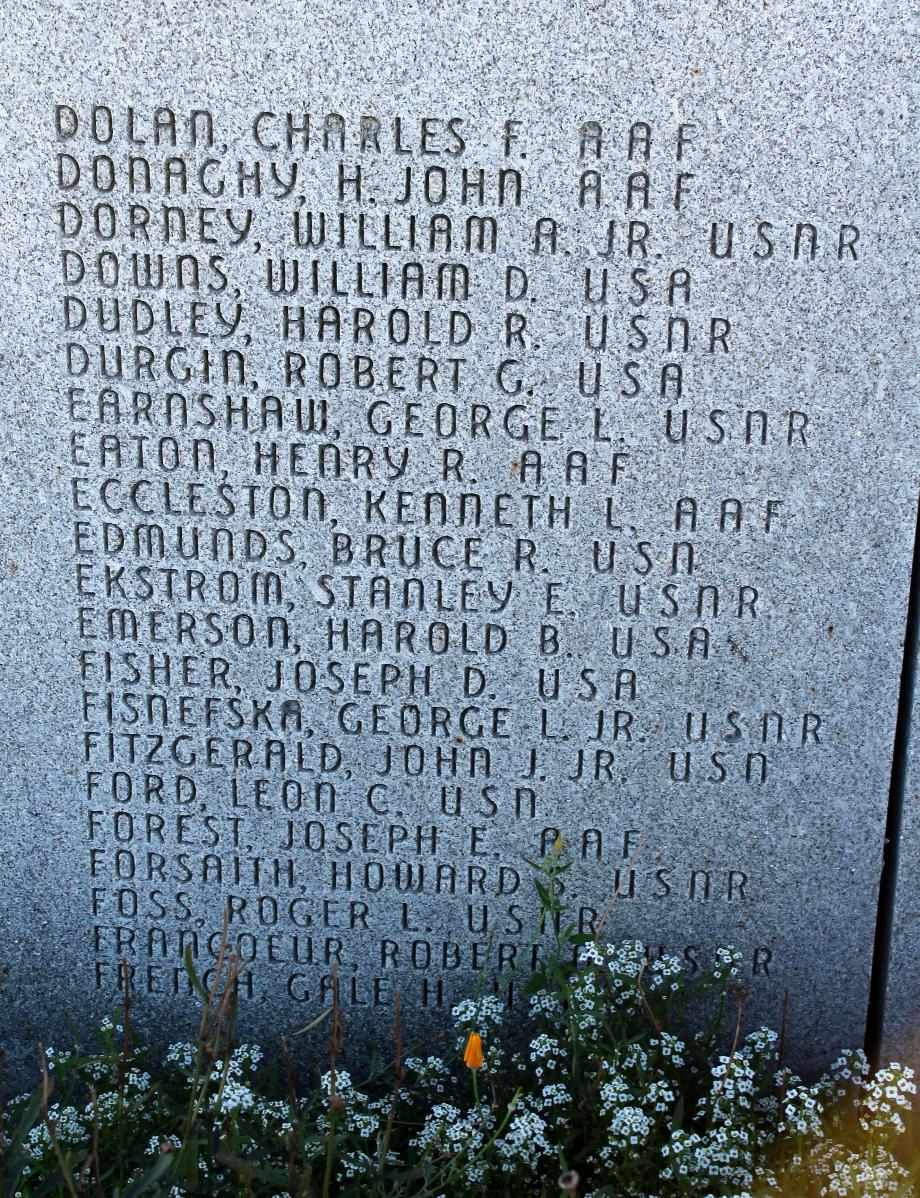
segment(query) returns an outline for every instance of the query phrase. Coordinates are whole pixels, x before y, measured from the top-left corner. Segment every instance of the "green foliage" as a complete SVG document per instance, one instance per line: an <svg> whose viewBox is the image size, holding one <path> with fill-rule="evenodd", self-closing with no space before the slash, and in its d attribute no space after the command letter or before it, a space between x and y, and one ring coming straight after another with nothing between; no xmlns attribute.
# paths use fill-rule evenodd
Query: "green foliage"
<svg viewBox="0 0 920 1198"><path fill-rule="evenodd" d="M225 934L213 989L206 992L188 958L185 967L203 1006L196 1041L173 1045L154 1076L132 1032L130 994L116 1018L100 1025L95 1052L41 1052L42 1086L10 1104L0 1128L0 1195L4 1198L181 1198L185 1195L238 1195L247 1198L468 1198L579 1195L583 1198L704 1198L782 1195L827 1198L919 1195L920 1163L897 1157L914 1088L910 1070L894 1065L872 1076L861 1052L845 1053L818 1082L807 1084L777 1063L777 1035L766 1029L743 1031L744 996L734 982L738 957L720 949L709 971L690 976L676 958L649 959L640 943L605 944L600 937L578 936L567 922L558 878L567 868L559 843L543 862L532 863L542 914L532 942L541 941L543 965L527 984L529 1010L514 1021L526 1025L528 1048L514 1053L501 1042L507 1011L486 989L454 1007L455 1051L452 1059L402 1057L398 1037L390 1067L358 1084L338 1064L342 1035L337 1001L315 1021L329 1021L329 1067L310 1092L297 1092L284 1043L281 1088L271 1082L258 1047L234 1043L236 961Z"/></svg>

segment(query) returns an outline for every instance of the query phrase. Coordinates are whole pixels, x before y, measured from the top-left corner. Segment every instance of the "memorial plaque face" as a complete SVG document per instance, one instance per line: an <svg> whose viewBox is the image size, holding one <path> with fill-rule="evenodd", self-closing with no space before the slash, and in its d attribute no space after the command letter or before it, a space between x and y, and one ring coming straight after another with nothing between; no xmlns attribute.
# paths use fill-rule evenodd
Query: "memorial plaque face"
<svg viewBox="0 0 920 1198"><path fill-rule="evenodd" d="M12 77L4 92L2 428L4 500L0 811L4 852L3 1035L15 1061L68 1016L84 1023L111 1008L126 960L141 1023L174 1037L192 1005L180 954L211 970L224 911L244 962L240 1003L246 1034L268 1036L303 1025L327 1003L336 964L350 1045L388 1023L397 989L410 1029L439 1026L485 968L525 971L533 905L524 857L540 857L561 833L574 864L565 885L578 924L701 964L722 943L741 949L750 1020L786 1021L789 1056L806 1066L863 1037L915 505L915 365L909 360L912 163L905 6L741 6L592 6L565 13L554 4L227 6L226 11L101 0L91 9L15 2Z"/></svg>

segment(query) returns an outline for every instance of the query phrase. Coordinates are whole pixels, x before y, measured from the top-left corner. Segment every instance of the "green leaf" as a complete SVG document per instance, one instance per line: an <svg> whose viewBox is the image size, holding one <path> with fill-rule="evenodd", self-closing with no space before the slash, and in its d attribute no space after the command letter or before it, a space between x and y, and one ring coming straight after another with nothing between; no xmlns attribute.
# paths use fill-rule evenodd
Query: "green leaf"
<svg viewBox="0 0 920 1198"><path fill-rule="evenodd" d="M546 986L546 978L543 970L532 973L524 987L524 996L531 996Z"/></svg>
<svg viewBox="0 0 920 1198"><path fill-rule="evenodd" d="M156 1193L152 1187L171 1170L173 1163L173 1154L162 1154L156 1162L144 1175L132 1182L117 1198L139 1198L146 1193Z"/></svg>
<svg viewBox="0 0 920 1198"><path fill-rule="evenodd" d="M315 1028L332 1014L333 1008L330 1006L322 1011L319 1015L306 1025L290 1034L291 1038L302 1036Z"/></svg>
<svg viewBox="0 0 920 1198"><path fill-rule="evenodd" d="M242 1176L275 1184L286 1184L289 1179L286 1171L272 1167L260 1165L255 1162L246 1160L227 1150L222 1149L215 1153L215 1159L217 1163L235 1171Z"/></svg>
<svg viewBox="0 0 920 1198"><path fill-rule="evenodd" d="M184 967L191 984L196 993L203 1001L207 1002L209 997L197 974L193 962L191 947L190 945L186 947L183 959Z"/></svg>
<svg viewBox="0 0 920 1198"><path fill-rule="evenodd" d="M30 1192L30 1198L46 1198L46 1196L52 1194L57 1187L64 1185L64 1178L60 1169L56 1168L51 1175L48 1176L36 1190Z"/></svg>
<svg viewBox="0 0 920 1198"><path fill-rule="evenodd" d="M6 1177L5 1187L3 1192L4 1198L14 1198L18 1190L23 1168L27 1161L24 1154L24 1144L30 1130L36 1124L42 1101L42 1091L38 1088L30 1098L11 1136L4 1164L4 1173Z"/></svg>
<svg viewBox="0 0 920 1198"><path fill-rule="evenodd" d="M29 1101L24 1110L11 1139L11 1143L15 1145L22 1145L30 1129L36 1124L42 1101L42 1091L39 1087L32 1094Z"/></svg>

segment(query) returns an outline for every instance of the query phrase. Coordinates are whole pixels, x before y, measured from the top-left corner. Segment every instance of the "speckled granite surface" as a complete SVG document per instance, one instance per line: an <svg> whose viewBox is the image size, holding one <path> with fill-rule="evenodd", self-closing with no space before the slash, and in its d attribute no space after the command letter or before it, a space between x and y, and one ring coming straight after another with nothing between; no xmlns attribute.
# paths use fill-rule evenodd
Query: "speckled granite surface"
<svg viewBox="0 0 920 1198"><path fill-rule="evenodd" d="M314 3L13 3L0 88L3 530L0 564L0 840L4 881L0 1037L19 1075L35 1042L108 1011L120 958L132 965L139 1021L172 1039L190 1007L178 955L186 943L206 971L225 904L247 969L241 1010L246 1032L268 1039L315 1016L337 960L352 1046L373 1038L399 987L413 1026L434 1037L488 959L520 965L532 908L522 856L544 852L560 830L576 862L568 884L577 919L701 963L719 943L741 949L750 1021L786 1019L789 1056L807 1067L863 1037L917 482L915 333L916 44L907 3L788 4Z"/></svg>

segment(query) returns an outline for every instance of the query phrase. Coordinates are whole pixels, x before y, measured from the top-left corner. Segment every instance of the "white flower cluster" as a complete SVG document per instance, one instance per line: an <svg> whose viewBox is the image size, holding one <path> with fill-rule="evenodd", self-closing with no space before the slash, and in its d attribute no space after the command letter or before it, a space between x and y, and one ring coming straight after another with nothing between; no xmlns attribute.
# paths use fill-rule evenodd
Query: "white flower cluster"
<svg viewBox="0 0 920 1198"><path fill-rule="evenodd" d="M677 1098L677 1093L666 1081L656 1078L649 1083L646 1093L645 1101L657 1113L665 1112L671 1109Z"/></svg>
<svg viewBox="0 0 920 1198"><path fill-rule="evenodd" d="M712 1128L704 1134L675 1129L661 1151L666 1163L661 1172L661 1179L686 1182L688 1192L711 1193L714 1186L731 1187L732 1191L748 1191L754 1183L755 1176L763 1183L767 1177L760 1167L759 1155L752 1148L748 1131L744 1127L722 1126Z"/></svg>
<svg viewBox="0 0 920 1198"><path fill-rule="evenodd" d="M256 1096L250 1087L233 1077L229 1077L215 1089L211 1097L210 1105L212 1110L225 1114L231 1114L250 1110L257 1102Z"/></svg>
<svg viewBox="0 0 920 1198"><path fill-rule="evenodd" d="M290 1105L286 1102L277 1100L259 1100L254 1109L254 1113L258 1119L264 1131L278 1137L286 1135L293 1130Z"/></svg>
<svg viewBox="0 0 920 1198"><path fill-rule="evenodd" d="M579 948L577 960L579 967L593 966L600 967L606 965L606 955L605 946L596 941L591 941Z"/></svg>
<svg viewBox="0 0 920 1198"><path fill-rule="evenodd" d="M195 1045L185 1042L176 1042L169 1046L164 1059L167 1064L174 1064L184 1071L192 1068L196 1060L197 1050Z"/></svg>
<svg viewBox="0 0 920 1198"><path fill-rule="evenodd" d="M871 1071L869 1062L863 1050L856 1049L843 1051L831 1065L826 1073L816 1084L815 1089L827 1104L850 1097L858 1106L861 1091Z"/></svg>
<svg viewBox="0 0 920 1198"><path fill-rule="evenodd" d="M819 1194L824 1198L872 1198L897 1195L901 1198L911 1192L907 1185L909 1173L884 1146L871 1146L857 1153L830 1148L819 1154L813 1154L810 1163L811 1169L820 1180Z"/></svg>
<svg viewBox="0 0 920 1198"><path fill-rule="evenodd" d="M339 1181L373 1176L378 1171L378 1157L366 1151L357 1150L345 1153L341 1158L342 1170L338 1175ZM391 1150L386 1153L386 1162L391 1165L399 1163L399 1159ZM278 1198L289 1198L288 1194Z"/></svg>
<svg viewBox="0 0 920 1198"><path fill-rule="evenodd" d="M893 1064L880 1070L869 1080L864 1083L864 1093L860 1106L860 1125L864 1131L878 1135L902 1134L906 1128L901 1112L909 1112L912 1105L912 1096L916 1094L913 1069L897 1064Z"/></svg>
<svg viewBox="0 0 920 1198"><path fill-rule="evenodd" d="M585 1034L586 1039L590 1042L595 1035L604 1011L604 998L598 986L597 977L594 972L586 971L578 974L571 984L569 995L570 1012L577 1030Z"/></svg>
<svg viewBox="0 0 920 1198"><path fill-rule="evenodd" d="M135 1092L137 1094L145 1094L151 1087L152 1081L151 1076L148 1072L132 1069L126 1072L124 1082L126 1090Z"/></svg>
<svg viewBox="0 0 920 1198"><path fill-rule="evenodd" d="M621 1105L632 1103L633 1095L625 1078L616 1071L615 1067L608 1065L609 1078L600 1088L600 1114L607 1117Z"/></svg>
<svg viewBox="0 0 920 1198"><path fill-rule="evenodd" d="M612 1002L615 1007L624 1011L638 1011L645 1003L644 990L651 994L666 995L678 991L685 973L684 962L678 957L667 953L653 959L643 943L637 940L630 940L615 944L603 944L595 940L581 947L577 958L579 969L572 981L570 1003L578 1029L590 1034L595 1031L599 1020ZM539 1011L532 1001L532 1010Z"/></svg>
<svg viewBox="0 0 920 1198"><path fill-rule="evenodd" d="M49 1046L44 1049L48 1070L51 1071L65 1064L73 1058L73 1053L55 1050L53 1047Z"/></svg>
<svg viewBox="0 0 920 1198"><path fill-rule="evenodd" d="M440 1095L445 1093L447 1083L450 1078L450 1073L442 1058L433 1055L426 1058L414 1057L407 1057L405 1061L405 1068L415 1074L415 1083Z"/></svg>
<svg viewBox="0 0 920 1198"><path fill-rule="evenodd" d="M778 1033L768 1028L762 1027L749 1033L745 1039L746 1048L749 1053L764 1060L772 1058L775 1054L779 1038Z"/></svg>
<svg viewBox="0 0 920 1198"><path fill-rule="evenodd" d="M346 1070L336 1070L334 1092L343 1105L336 1115L336 1125L340 1132L364 1141L359 1147L345 1153L341 1159L343 1171L338 1174L339 1180L351 1180L376 1173L385 1128L391 1107L391 1097L387 1095L373 1100L354 1084L351 1074ZM322 1138L331 1130L332 1119L330 1114L324 1112L316 1119L316 1128ZM332 1071L328 1071L321 1077L321 1089L326 1100L333 1096ZM393 1164L398 1159L389 1149L385 1158Z"/></svg>
<svg viewBox="0 0 920 1198"><path fill-rule="evenodd" d="M536 1066L532 1071L534 1077L539 1080L543 1078L545 1071L553 1072L560 1070L566 1055L565 1050L558 1040L545 1033L541 1033L530 1042L529 1060Z"/></svg>
<svg viewBox="0 0 920 1198"><path fill-rule="evenodd" d="M727 1055L721 1055L711 1068L712 1084L709 1092L702 1101L700 1110L723 1122L729 1122L740 1113L750 1110L753 1103L757 1074L748 1053L743 1050Z"/></svg>
<svg viewBox="0 0 920 1198"><path fill-rule="evenodd" d="M552 1155L553 1149L547 1137L547 1124L538 1112L519 1102L516 1106L506 1128L495 1143L501 1170L507 1173L531 1173L538 1167L542 1158Z"/></svg>
<svg viewBox="0 0 920 1198"><path fill-rule="evenodd" d="M529 1003L529 1012L532 1018L544 1017L549 1020L554 1020L563 1013L563 1005L558 995L545 989L540 989L530 996Z"/></svg>
<svg viewBox="0 0 920 1198"><path fill-rule="evenodd" d="M350 1072L344 1070L336 1070L334 1077L334 1087L332 1071L328 1071L321 1076L320 1083L323 1094L328 1097L335 1093L344 1099L355 1093L355 1089Z"/></svg>
<svg viewBox="0 0 920 1198"><path fill-rule="evenodd" d="M612 1155L615 1151L619 1156L619 1150L630 1146L634 1147L645 1142L655 1125L654 1119L643 1110L641 1106L623 1105L614 1109L609 1125L610 1142L601 1150L600 1156L603 1161L612 1163Z"/></svg>
<svg viewBox="0 0 920 1198"><path fill-rule="evenodd" d="M453 1007L451 1014L457 1029L464 1031L474 1028L481 1031L489 1026L497 1027L501 1024L505 1011L505 1006L496 996L484 995L479 998L463 1000Z"/></svg>
<svg viewBox="0 0 920 1198"><path fill-rule="evenodd" d="M620 1067L628 1073L636 1076L638 1080L649 1074L651 1067L651 1061L648 1051L638 1042L627 1045L618 1057Z"/></svg>
<svg viewBox="0 0 920 1198"><path fill-rule="evenodd" d="M258 1045L250 1044L241 1044L234 1049L231 1055L231 1069L236 1071L256 1069L263 1059L263 1051Z"/></svg>
<svg viewBox="0 0 920 1198"><path fill-rule="evenodd" d="M111 1064L104 1059L98 1058L88 1058L80 1069L85 1080L91 1081L96 1089L102 1084L111 1084L116 1075L112 1068Z"/></svg>
<svg viewBox="0 0 920 1198"><path fill-rule="evenodd" d="M731 947L720 947L716 950L715 957L716 963L713 973L724 980L736 976L743 962L743 953Z"/></svg>
<svg viewBox="0 0 920 1198"><path fill-rule="evenodd" d="M679 987L679 979L684 975L684 965L680 958L667 954L663 954L650 962L647 971L647 986L650 991L676 991Z"/></svg>
<svg viewBox="0 0 920 1198"><path fill-rule="evenodd" d="M98 1095L95 1106L91 1103L86 1106L84 1114L86 1119L97 1118L100 1128L104 1128L116 1122L122 1110L122 1103L116 1089Z"/></svg>
<svg viewBox="0 0 920 1198"><path fill-rule="evenodd" d="M568 1106L572 1101L572 1097L565 1085L561 1083L551 1083L544 1086L540 1092L531 1096L529 1100L534 1109L543 1114ZM565 1122L565 1118L557 1113L556 1122L561 1123Z"/></svg>
<svg viewBox="0 0 920 1198"><path fill-rule="evenodd" d="M661 1056L668 1060L669 1066L679 1070L685 1063L686 1044L680 1038L662 1029L657 1039L650 1040L650 1048L660 1048Z"/></svg>
<svg viewBox="0 0 920 1198"><path fill-rule="evenodd" d="M649 1052L640 1045L634 1043L627 1046L603 1066L605 1078L599 1092L599 1113L607 1121L608 1139L596 1155L599 1164L612 1169L627 1161L636 1148L647 1143L661 1120L667 1119L677 1096L670 1080L655 1073ZM652 1045L657 1046L659 1042L653 1040Z"/></svg>
<svg viewBox="0 0 920 1198"><path fill-rule="evenodd" d="M423 1157L432 1158L445 1154L457 1160L460 1171L468 1184L473 1185L481 1183L485 1176L485 1165L480 1157L495 1125L495 1116L488 1108L481 1106L464 1114L459 1108L449 1103L435 1105L430 1111L420 1132L411 1142Z"/></svg>
<svg viewBox="0 0 920 1198"><path fill-rule="evenodd" d="M752 1187L755 1177L762 1184L772 1184L771 1174L764 1167L765 1149L770 1138L763 1119L768 1109L760 1105L758 1073L775 1051L776 1036L765 1028L750 1033L735 1052L719 1056L710 1068L710 1084L697 1109L699 1131L674 1129L661 1150L665 1162L660 1177L686 1187L688 1193L711 1194L717 1187L719 1192L746 1193ZM726 950L719 962L727 971L734 967L735 958Z"/></svg>
<svg viewBox="0 0 920 1198"><path fill-rule="evenodd" d="M777 1124L777 1129L780 1133L801 1136L811 1135L819 1139L823 1134L822 1118L824 1114L824 1106L812 1087L799 1085L788 1088L780 1101L781 1117Z"/></svg>
<svg viewBox="0 0 920 1198"><path fill-rule="evenodd" d="M75 1107L53 1104L48 1109L48 1120L53 1125L55 1137L63 1147L72 1147L85 1143L90 1137L90 1128ZM42 1121L29 1131L25 1145L26 1155L33 1160L39 1160L52 1149L51 1133L46 1122Z"/></svg>
<svg viewBox="0 0 920 1198"><path fill-rule="evenodd" d="M147 1149L147 1155L156 1157L172 1151L177 1151L181 1146L181 1142L177 1136L173 1135L154 1135L149 1141Z"/></svg>
<svg viewBox="0 0 920 1198"><path fill-rule="evenodd" d="M606 944L596 955L601 958L596 963L605 965L615 987L628 987L636 982L650 967L649 956L643 943L637 939L616 944Z"/></svg>
<svg viewBox="0 0 920 1198"><path fill-rule="evenodd" d="M213 1087L209 1099L210 1109L216 1113L231 1114L250 1111L258 1104L258 1097L252 1088L253 1073L262 1059L262 1051L258 1046L242 1044L232 1050L230 1057L215 1061L211 1077Z"/></svg>

